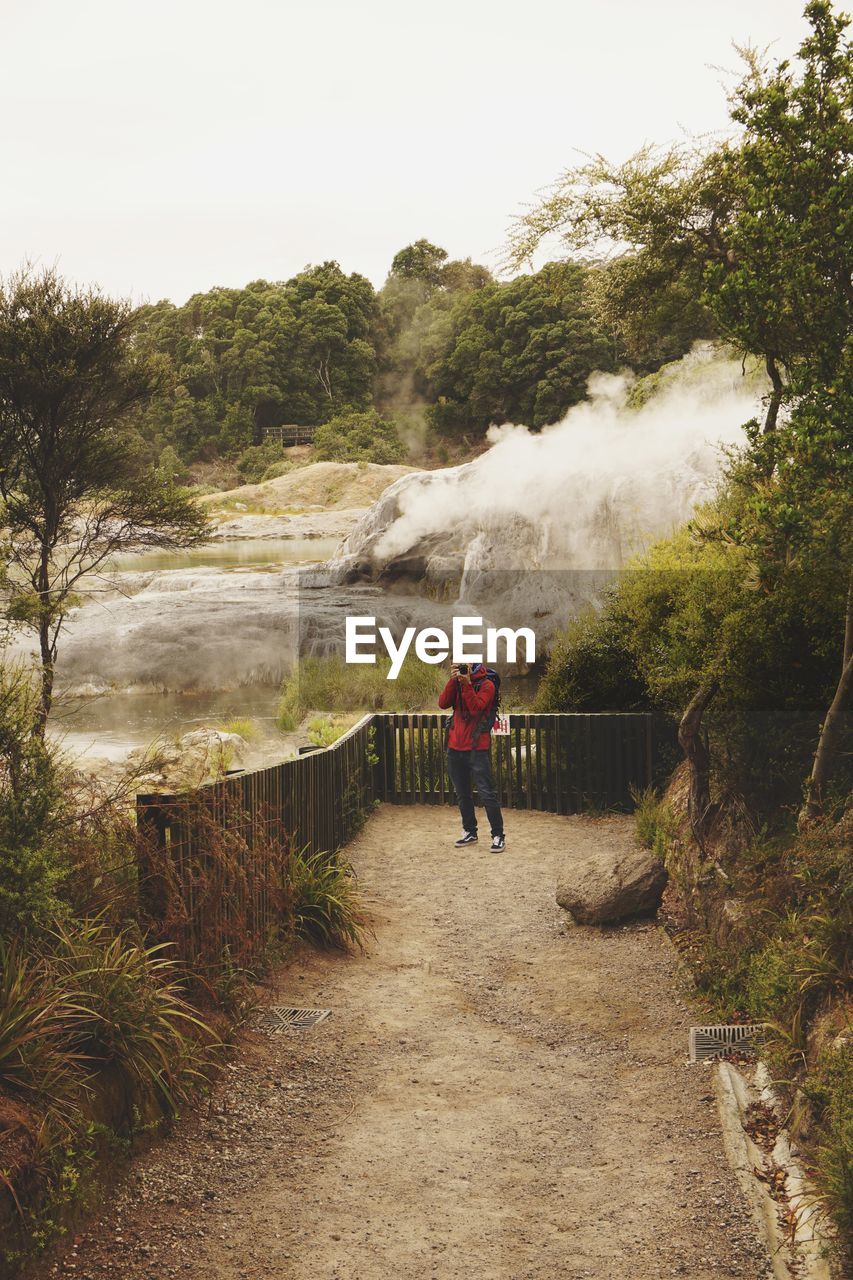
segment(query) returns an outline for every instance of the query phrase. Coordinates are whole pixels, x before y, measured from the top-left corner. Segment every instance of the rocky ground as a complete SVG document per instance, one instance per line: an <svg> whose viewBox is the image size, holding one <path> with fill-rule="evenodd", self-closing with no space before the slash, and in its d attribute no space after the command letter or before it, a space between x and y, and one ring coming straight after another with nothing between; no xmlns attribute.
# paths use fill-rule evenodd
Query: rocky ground
<svg viewBox="0 0 853 1280"><path fill-rule="evenodd" d="M497 1280L659 1280L664 1277L764 1279L773 1271L724 1154L709 1068L687 1064L687 1027L698 1020L664 933L649 921L609 929L574 926L554 901L554 885L564 860L609 846L624 852L633 839L629 819L568 819L540 813L512 813L506 853L492 856L486 840L460 854L451 847L458 823L452 810L384 807L350 848L376 931L364 956L301 953L263 998L270 1005L331 1008L333 1015L312 1030L273 1036L253 1031L220 1082L209 1108L133 1164L94 1222L61 1257L42 1264L35 1276L73 1275L85 1280L273 1280L372 1280L476 1277Z"/></svg>

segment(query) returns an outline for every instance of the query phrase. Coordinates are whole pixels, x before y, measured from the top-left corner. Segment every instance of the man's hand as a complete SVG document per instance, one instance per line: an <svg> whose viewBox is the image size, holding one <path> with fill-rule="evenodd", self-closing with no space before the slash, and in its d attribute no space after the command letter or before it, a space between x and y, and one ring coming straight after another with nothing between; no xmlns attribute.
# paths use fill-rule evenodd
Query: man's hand
<svg viewBox="0 0 853 1280"><path fill-rule="evenodd" d="M453 663L451 667L451 677L456 678L458 681L470 683L470 672L464 673L460 672L458 664Z"/></svg>

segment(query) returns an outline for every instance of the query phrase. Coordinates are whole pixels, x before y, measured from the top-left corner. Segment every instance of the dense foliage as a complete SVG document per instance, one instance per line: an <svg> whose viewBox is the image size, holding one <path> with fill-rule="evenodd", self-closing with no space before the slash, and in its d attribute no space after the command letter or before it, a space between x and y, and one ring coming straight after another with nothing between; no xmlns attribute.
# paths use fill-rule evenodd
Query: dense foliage
<svg viewBox="0 0 853 1280"><path fill-rule="evenodd" d="M617 628L652 698L675 715L696 784L691 801L698 839L709 804L709 762L702 726L710 730L718 769L761 805L782 799L796 805L810 757L818 747L807 807L817 813L830 776L845 760L840 727L851 681L848 574L853 563L850 442L853 233L850 156L851 56L844 23L823 0L814 0L805 9L812 31L801 47L799 75L785 62L767 69L753 56L732 101L732 118L742 129L735 141L700 154L644 152L617 171L598 161L566 176L556 193L524 220L519 230L518 253L528 252L546 231L561 230L570 245L585 246L602 237L630 242L634 253L621 260L632 288L608 295L611 312L636 318L637 289L659 299L661 290L693 283L719 330L744 351L763 358L773 385L764 422L748 424L749 445L731 464L719 501L707 520L649 555L639 576L624 584L596 625L611 629L615 614L628 616ZM569 642L561 650L542 696L553 706L578 693L579 659Z"/></svg>
<svg viewBox="0 0 853 1280"><path fill-rule="evenodd" d="M214 289L177 307L166 301L140 309L138 347L158 364L163 389L137 421L152 457L188 462L263 448L263 429L289 423L336 426L376 410L377 439L373 448L365 435L368 419L362 419L357 452L379 462L392 439L383 428L388 418L426 417L437 432L481 437L490 424L511 420L537 428L556 421L585 395L590 372L614 367L617 351L612 331L598 318L594 300L600 288L598 268L560 262L501 284L471 259L449 260L446 250L420 239L395 255L388 277L378 295L361 275L345 275L336 263L325 263L283 283L256 281L241 289ZM646 371L684 352L709 326L694 320L670 332L672 316L664 310L645 330L646 340L635 366ZM353 456L343 437L337 450L324 429L324 457ZM251 479L261 478L262 468L251 465Z"/></svg>
<svg viewBox="0 0 853 1280"><path fill-rule="evenodd" d="M316 458L320 460L368 462L380 464L389 464L404 461L405 450L394 422L374 412L349 412L338 415L322 425L316 433L314 441Z"/></svg>
<svg viewBox="0 0 853 1280"><path fill-rule="evenodd" d="M425 362L424 374L434 402L429 417L438 431L482 433L490 424L511 421L539 428L559 420L571 406L585 397L587 380L594 370L613 368L613 354L605 336L592 317L586 294L587 270L574 263L552 264L532 275L522 276L506 284L493 283L460 299L446 318L444 342Z"/></svg>
<svg viewBox="0 0 853 1280"><path fill-rule="evenodd" d="M733 517L730 499L703 513L693 527L657 544L622 576L600 610L585 616L572 626L554 650L537 698L538 710L653 709L677 722L696 688L712 678L718 686L702 721L710 742L717 796L745 800L765 820L778 820L779 807L796 805L814 752L819 725L837 682L839 663L839 622L845 607L846 581L834 571L783 573L770 588L761 586L753 560L719 533Z"/></svg>
<svg viewBox="0 0 853 1280"><path fill-rule="evenodd" d="M256 281L241 289L218 288L192 297L181 307L165 301L141 309L140 347L160 361L165 388L140 419L139 429L156 451L172 444L183 459L236 453L259 440L264 427L323 422L345 407L367 408L371 404L376 357L371 336L375 303L374 289L367 279L355 273L347 276L335 262L326 262L282 283Z"/></svg>

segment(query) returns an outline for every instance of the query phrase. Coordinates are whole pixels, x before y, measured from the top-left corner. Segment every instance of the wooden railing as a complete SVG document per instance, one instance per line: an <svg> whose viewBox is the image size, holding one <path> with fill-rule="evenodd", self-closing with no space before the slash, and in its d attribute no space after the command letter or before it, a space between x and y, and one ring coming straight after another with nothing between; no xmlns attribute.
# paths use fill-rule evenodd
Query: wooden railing
<svg viewBox="0 0 853 1280"><path fill-rule="evenodd" d="M653 778L656 742L653 716L642 713L616 713L510 715L510 735L493 737L491 755L499 801L503 807L548 811L565 815L592 810L629 810L632 806L631 789L648 786ZM438 714L376 715L377 796L392 803L451 804L456 803L447 772L444 744L445 717Z"/></svg>
<svg viewBox="0 0 853 1280"><path fill-rule="evenodd" d="M453 804L454 797L447 773L443 738L446 717L438 714L376 714L366 716L333 745L263 769L231 775L191 794L212 813L240 812L248 823L263 822L267 830L275 827L312 852L335 849L346 843L367 809L377 800L398 804ZM493 737L492 760L500 801L504 807L541 810L564 814L606 809L631 810L631 788L647 786L653 779L658 737L652 715L641 713L510 715L510 735ZM139 825L162 844L185 839L178 825L187 806L189 795L150 794L136 797Z"/></svg>
<svg viewBox="0 0 853 1280"><path fill-rule="evenodd" d="M313 443L317 429L317 425L295 424L287 424L280 426L263 428L263 440L275 440L283 446L288 447L296 445Z"/></svg>
<svg viewBox="0 0 853 1280"><path fill-rule="evenodd" d="M174 845L188 839L183 829L188 802L202 803L211 814L240 814L243 823L262 823L266 831L279 830L313 853L340 847L348 841L366 806L371 806L375 796L375 767L373 762L374 716L367 715L330 747L262 769L231 775L189 793L137 795L137 818L139 827L160 843Z"/></svg>
<svg viewBox="0 0 853 1280"><path fill-rule="evenodd" d="M153 934L176 947L174 954L200 972L213 971L219 959L227 954L249 968L281 925L283 899L287 896L289 849L306 847L310 854L338 849L350 839L374 800L373 716L366 716L330 748L264 769L232 775L188 793L137 795L138 857L140 910Z"/></svg>
<svg viewBox="0 0 853 1280"><path fill-rule="evenodd" d="M455 804L447 772L444 744L445 717L438 714L368 714L335 744L264 769L232 775L188 793L138 795L140 905L151 926L177 947L177 953L202 970L226 952L248 961L279 922L288 848L299 848L311 854L335 851L347 843L377 800L397 804ZM659 731L651 715L630 713L510 715L510 735L493 737L492 761L500 802L504 807L566 814L632 808L632 789L646 786L654 780Z"/></svg>

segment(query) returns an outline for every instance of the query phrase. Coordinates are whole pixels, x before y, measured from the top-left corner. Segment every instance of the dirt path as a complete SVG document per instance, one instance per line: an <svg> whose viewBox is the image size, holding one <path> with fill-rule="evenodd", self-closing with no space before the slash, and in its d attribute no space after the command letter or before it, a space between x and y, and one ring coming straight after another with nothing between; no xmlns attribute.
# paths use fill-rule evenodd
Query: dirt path
<svg viewBox="0 0 853 1280"><path fill-rule="evenodd" d="M135 1166L98 1223L59 1266L59 1271L94 1280L158 1280L170 1276L210 1280L369 1280L578 1278L648 1280L677 1275L704 1280L733 1276L764 1280L771 1268L724 1157L708 1068L686 1065L688 1009L666 938L649 922L609 931L573 927L553 901L560 860L595 843L632 840L630 821L566 819L538 813L511 815L505 855L491 855L486 842L459 855L450 846L458 825L451 810L385 808L373 817L350 851L373 915L376 934L368 955L349 959L306 952L283 973L269 1003L330 1007L334 1015L311 1031L253 1037L246 1054L229 1069L208 1116L185 1126Z"/></svg>

